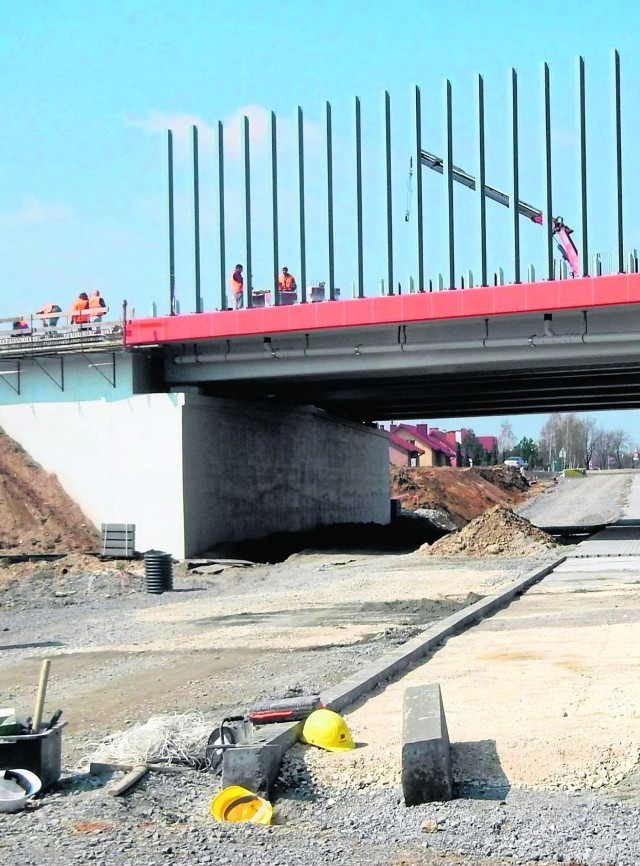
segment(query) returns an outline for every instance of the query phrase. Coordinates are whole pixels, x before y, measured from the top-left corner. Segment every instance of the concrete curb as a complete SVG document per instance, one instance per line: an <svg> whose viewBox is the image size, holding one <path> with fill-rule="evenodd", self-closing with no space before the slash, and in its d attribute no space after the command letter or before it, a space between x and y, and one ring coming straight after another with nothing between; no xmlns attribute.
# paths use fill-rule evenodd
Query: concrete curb
<svg viewBox="0 0 640 866"><path fill-rule="evenodd" d="M477 602L425 629L418 635L364 667L355 675L346 679L324 692L321 697L325 707L339 712L381 684L389 680L439 646L448 637L461 631L505 606L551 572L566 560L564 556L541 568L531 571L505 589ZM255 754L247 755L247 764L242 757L243 748L226 751L223 760L223 777L225 784L241 784L256 792L270 795L278 773L281 760L287 749L299 739L302 728L302 722L267 727L252 746L247 747L252 753L261 749L267 753L258 760ZM241 778L245 781L237 781L235 767L243 766ZM253 775L250 767L257 767L259 763L260 770Z"/></svg>
<svg viewBox="0 0 640 866"><path fill-rule="evenodd" d="M436 682L424 685L407 687L404 692L401 768L401 782L406 806L411 806L434 801L447 801L452 799L452 782L450 744L440 687Z"/></svg>

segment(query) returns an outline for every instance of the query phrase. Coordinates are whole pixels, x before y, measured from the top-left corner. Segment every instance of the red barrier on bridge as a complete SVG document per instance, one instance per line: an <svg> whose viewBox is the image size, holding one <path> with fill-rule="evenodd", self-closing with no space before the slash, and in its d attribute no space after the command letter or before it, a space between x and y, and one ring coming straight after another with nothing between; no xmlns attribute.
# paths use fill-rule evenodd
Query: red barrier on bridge
<svg viewBox="0 0 640 866"><path fill-rule="evenodd" d="M133 320L126 325L126 345L139 345L258 335L268 335L339 328L400 324L422 321L556 311L640 303L640 274L634 273L481 288L321 302L283 306L221 311Z"/></svg>

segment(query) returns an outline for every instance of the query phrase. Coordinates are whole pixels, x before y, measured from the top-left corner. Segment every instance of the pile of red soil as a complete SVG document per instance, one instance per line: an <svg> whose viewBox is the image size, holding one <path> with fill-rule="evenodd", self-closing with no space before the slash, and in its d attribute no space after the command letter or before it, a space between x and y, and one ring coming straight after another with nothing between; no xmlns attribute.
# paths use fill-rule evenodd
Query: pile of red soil
<svg viewBox="0 0 640 866"><path fill-rule="evenodd" d="M493 467L475 467L466 469L449 467L391 467L391 496L400 500L403 508L412 511L421 508L437 509L446 513L457 527L461 527L495 505L510 506L517 505L525 499L529 488L528 482L516 468L501 465Z"/></svg>
<svg viewBox="0 0 640 866"><path fill-rule="evenodd" d="M99 548L99 536L94 527L76 504L65 492L55 476L46 472L25 452L23 448L0 429L0 553L94 551Z"/></svg>

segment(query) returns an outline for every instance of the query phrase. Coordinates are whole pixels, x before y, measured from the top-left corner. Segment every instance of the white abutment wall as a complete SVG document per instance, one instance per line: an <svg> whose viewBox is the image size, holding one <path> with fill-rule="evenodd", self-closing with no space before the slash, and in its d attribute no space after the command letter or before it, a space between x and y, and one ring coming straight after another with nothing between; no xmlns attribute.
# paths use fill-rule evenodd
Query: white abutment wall
<svg viewBox="0 0 640 866"><path fill-rule="evenodd" d="M178 558L199 555L218 542L259 537L278 531L297 531L337 522L389 522L389 472L388 441L386 433L329 416L319 410L230 401L181 393L140 395L112 401L97 400L0 406L0 425L47 471L53 473L98 529L102 523L135 523L137 550L161 549Z"/></svg>

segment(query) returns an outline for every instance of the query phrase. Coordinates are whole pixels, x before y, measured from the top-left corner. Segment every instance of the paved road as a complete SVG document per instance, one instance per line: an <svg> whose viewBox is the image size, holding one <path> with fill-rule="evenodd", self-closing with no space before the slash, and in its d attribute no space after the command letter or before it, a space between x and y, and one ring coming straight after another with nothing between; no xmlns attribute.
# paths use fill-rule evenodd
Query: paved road
<svg viewBox="0 0 640 866"><path fill-rule="evenodd" d="M585 525L612 522L623 515L635 475L630 471L629 473L611 472L594 472L578 478L559 478L557 485L534 497L515 510L537 526Z"/></svg>

